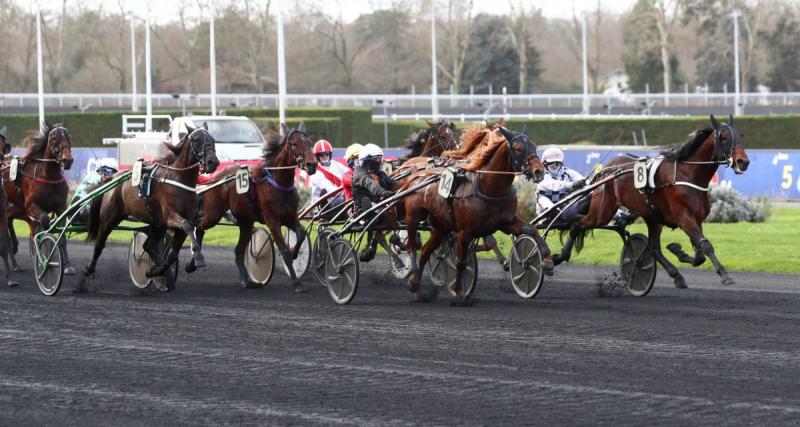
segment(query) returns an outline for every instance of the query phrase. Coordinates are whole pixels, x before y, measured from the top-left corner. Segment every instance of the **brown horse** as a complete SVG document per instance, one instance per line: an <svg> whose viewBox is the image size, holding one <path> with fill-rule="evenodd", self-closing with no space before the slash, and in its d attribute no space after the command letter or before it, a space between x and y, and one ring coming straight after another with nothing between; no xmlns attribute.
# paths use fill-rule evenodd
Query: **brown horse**
<svg viewBox="0 0 800 427"><path fill-rule="evenodd" d="M194 237L194 226L197 213L197 197L194 190L201 167L206 172L213 172L219 164L215 151L215 143L206 126L194 129L187 125L187 133L176 146L165 143L175 160L170 164L155 162L151 164L152 190L148 197L140 197L138 188L128 180L91 203L87 240L96 240L92 261L83 268L84 279L76 287L75 292L85 292L86 278L94 274L97 261L103 250L108 236L118 224L131 216L151 226L143 248L156 263L147 271L147 277L161 276L177 259L179 250L188 234L192 244L193 260L198 267L205 266L200 244ZM172 247L164 260L157 248L168 228L175 231Z"/></svg>
<svg viewBox="0 0 800 427"><path fill-rule="evenodd" d="M249 279L244 266L245 251L250 243L254 223L258 222L267 225L289 271L294 291L301 292L305 290L297 278L292 264L307 233L298 218L299 197L295 185L295 168L305 169L307 173L314 174L316 170L315 157L312 150L314 142L305 134L305 126L301 123L298 128L290 131L282 124L284 137L274 132L268 132L262 163L250 169L251 184L249 193L237 194L234 180L212 188L203 194L204 211L196 227L197 238L201 243L205 230L214 226L221 220L226 211L230 210L235 218L239 231L239 239L235 248L236 263L240 276L240 283L245 287L259 287ZM297 234L297 245L293 248L288 248L281 232L282 225L292 230ZM222 169L215 176L215 180L236 173L238 166L234 165ZM196 267L193 259L186 267L186 271L191 273Z"/></svg>
<svg viewBox="0 0 800 427"><path fill-rule="evenodd" d="M435 122L426 121L428 127L410 136L406 141L404 148L409 149L408 153L397 159L396 164L400 166L412 159L419 158L436 157L441 155L444 151L454 149L458 147L458 141L456 137L456 133L455 124L445 119Z"/></svg>
<svg viewBox="0 0 800 427"><path fill-rule="evenodd" d="M552 267L549 251L534 227L522 221L516 214L517 199L513 186L515 175L520 172L530 179L542 180L545 170L538 157L535 144L523 133L510 132L502 127L492 132L491 138L502 141L480 171L467 173L467 179L457 189L451 199L446 199L437 194L437 185L430 185L413 192L404 199L405 217L409 235L407 250L411 255L411 272L408 279L409 288L420 301L428 300L431 296L420 292L420 274L433 251L441 245L448 233L456 232L457 278L451 305L467 305L462 290L462 279L467 251L473 239L489 235L499 230L513 235L526 234L533 236L542 245L545 261ZM430 238L423 247L418 267L416 261L416 232L419 222L427 218L431 228ZM400 191L422 181L429 175L443 173L441 168L419 173L409 179Z"/></svg>
<svg viewBox="0 0 800 427"><path fill-rule="evenodd" d="M50 223L49 214L54 213L59 216L67 207L68 186L62 168L67 170L71 167L73 160L71 153L71 137L66 127L62 123L52 124L45 121L44 126L46 132L29 135L26 139L27 151L19 161L16 180L10 181L8 169L3 171L3 185L10 204L7 214L8 229L11 234L12 253L16 253L18 248L18 242L13 231L13 219L24 220L29 226L31 238L38 232L49 227ZM74 274L74 268L70 265L64 245L64 256L65 274ZM12 254L11 261L14 271L21 271L20 267Z"/></svg>
<svg viewBox="0 0 800 427"><path fill-rule="evenodd" d="M618 206L624 206L637 216L642 217L648 227L650 251L673 279L677 288L687 288L684 278L661 252L660 236L664 225L673 228L679 228L687 234L695 250L694 257L687 255L677 242L667 246L681 261L699 267L709 256L724 285L733 285L735 281L718 260L713 247L703 234L702 223L709 213L710 209L708 186L719 165L727 164L738 174L745 173L750 162L743 145L741 135L736 132L732 115L727 123L721 123L712 115L711 126L700 129L690 135L682 145L672 150L660 152L665 159L654 175L656 188L642 193L633 187L633 174L623 175L595 189L591 194L591 201L586 215L570 229L570 236L560 254L554 257L554 262L559 263L569 259L573 243L579 251L586 231L609 223ZM605 173L612 173L619 170L630 170L637 159L627 156L621 156L608 163L604 169Z"/></svg>
<svg viewBox="0 0 800 427"><path fill-rule="evenodd" d="M10 238L8 226L7 208L8 200L4 188L0 184L0 256L3 260L5 268L5 276L8 288L18 286L18 282L10 280L11 267L9 262ZM7 142L7 128L3 127L0 131L0 153L2 153L2 160L4 160L5 156L10 153L11 147ZM4 162L0 162L3 166L5 168ZM0 182L4 179L0 176Z"/></svg>

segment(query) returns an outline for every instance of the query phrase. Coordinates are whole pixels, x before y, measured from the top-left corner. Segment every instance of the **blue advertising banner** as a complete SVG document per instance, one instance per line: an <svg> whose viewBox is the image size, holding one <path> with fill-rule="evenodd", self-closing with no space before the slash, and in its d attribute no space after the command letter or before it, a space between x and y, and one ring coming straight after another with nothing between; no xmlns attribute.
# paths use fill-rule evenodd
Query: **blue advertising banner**
<svg viewBox="0 0 800 427"><path fill-rule="evenodd" d="M718 169L716 180L719 185L731 187L748 196L766 196L772 198L800 199L800 150L747 150L751 163L746 173L742 175L735 175L732 170L723 166ZM655 149L642 149L642 147L613 147L607 148L599 146L596 147L564 147L566 165L586 175L596 163L606 163L616 156L630 153L642 156L658 154ZM116 148L84 148L76 147L71 151L74 158L73 168L66 173L69 184L76 185L88 171L96 169L98 161L104 158L116 159ZM386 149L385 153L387 157L393 158L404 154L404 149ZM334 154L337 158L343 156L345 149L336 149ZM14 148L11 154L21 156L24 149ZM543 151L546 146L538 146L539 152Z"/></svg>

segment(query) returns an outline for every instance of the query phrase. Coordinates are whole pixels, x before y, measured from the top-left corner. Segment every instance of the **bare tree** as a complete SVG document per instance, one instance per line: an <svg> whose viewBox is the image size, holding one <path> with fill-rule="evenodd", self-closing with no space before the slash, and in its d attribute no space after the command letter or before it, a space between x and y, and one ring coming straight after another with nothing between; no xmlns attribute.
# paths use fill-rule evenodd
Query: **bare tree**
<svg viewBox="0 0 800 427"><path fill-rule="evenodd" d="M448 57L448 66L437 58L437 69L443 73L444 75L453 86L455 93L460 93L460 87L466 58L470 43L471 29L473 18L472 14L473 8L473 0L448 0L446 20L443 22L437 21L438 25L443 28L446 50L444 56Z"/></svg>
<svg viewBox="0 0 800 427"><path fill-rule="evenodd" d="M670 85L672 80L671 71L671 57L672 55L670 43L671 34L675 23L678 19L679 8L685 4L685 0L651 0L653 7L650 9L651 13L650 18L654 24L658 34L658 43L663 71L663 81L664 93L670 93ZM665 98L666 101L668 105L669 98Z"/></svg>
<svg viewBox="0 0 800 427"><path fill-rule="evenodd" d="M540 14L540 10L537 9L532 5L527 6L525 0L519 0L518 4L511 0L509 0L510 12L510 16L506 23L506 27L510 36L511 42L518 57L518 68L519 88L518 93L523 94L527 93L528 84L527 79L529 68L529 62L528 53L533 42L533 21L534 17Z"/></svg>
<svg viewBox="0 0 800 427"><path fill-rule="evenodd" d="M354 65L357 59L363 52L370 40L370 36L369 31L359 31L358 21L348 28L344 23L341 13L334 19L325 19L323 23L315 27L315 31L329 42L330 52L335 60L341 68L343 73L342 84L344 89L352 91L353 81Z"/></svg>
<svg viewBox="0 0 800 427"><path fill-rule="evenodd" d="M178 73L185 76L185 90L190 93L194 93L197 90L195 82L195 69L196 65L195 53L201 39L202 31L202 23L205 22L204 16L204 12L207 5L203 0L197 0L195 5L199 13L195 20L191 20L186 11L190 9L187 5L187 0L181 0L178 16L178 23L182 37L182 41L186 44L185 48L175 51L170 45L160 31L153 31L155 37L160 43L169 58L172 59L179 68Z"/></svg>
<svg viewBox="0 0 800 427"><path fill-rule="evenodd" d="M61 10L55 35L56 39L54 43L46 30L47 22L42 16L42 31L43 43L47 51L48 57L45 68L50 82L50 88L52 92L59 92L62 79L64 77L63 68L65 56L64 53L64 44L65 26L67 15L67 0L61 0Z"/></svg>
<svg viewBox="0 0 800 427"><path fill-rule="evenodd" d="M129 52L121 46L130 46L130 40L126 35L129 31L125 21L126 13L126 0L117 0L118 15L110 14L106 16L103 12L102 5L98 6L97 14L105 18L97 28L90 28L86 30L97 33L92 39L92 53L99 57L102 63L111 70L113 74L117 77L117 88L121 93L126 91L129 73L128 71L129 65L126 61ZM115 37L111 38L100 32L111 32Z"/></svg>
<svg viewBox="0 0 800 427"><path fill-rule="evenodd" d="M602 1L598 0L596 10L591 13L592 24L586 27L587 44L592 43L591 54L587 51L587 72L591 92L596 94L599 90L599 75L603 53L602 45L603 41L601 29L603 22ZM573 36L568 39L568 46L575 56L579 64L583 62L582 33L582 18L577 14L573 0L572 5L572 15L569 26L569 33Z"/></svg>

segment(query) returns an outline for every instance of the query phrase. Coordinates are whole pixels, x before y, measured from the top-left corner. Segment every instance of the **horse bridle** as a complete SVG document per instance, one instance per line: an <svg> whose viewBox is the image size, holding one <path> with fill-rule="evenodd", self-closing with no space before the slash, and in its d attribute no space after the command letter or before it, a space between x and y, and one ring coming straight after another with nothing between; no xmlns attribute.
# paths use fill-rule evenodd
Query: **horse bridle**
<svg viewBox="0 0 800 427"><path fill-rule="evenodd" d="M56 126L48 132L48 144L50 147L50 153L54 160L51 160L61 163L60 153L64 150L64 144L66 144L67 148L71 148L71 144L69 142L69 132L65 127L61 126ZM50 143L53 136L57 130L61 138L58 146ZM47 159L40 159L45 161Z"/></svg>
<svg viewBox="0 0 800 427"><path fill-rule="evenodd" d="M734 128L730 124L726 123L713 130L714 141L713 139L714 151L712 161L727 164L729 168L733 162L733 158L737 135ZM727 129L730 135L730 138L728 142L729 146L725 146L721 138L723 129Z"/></svg>
<svg viewBox="0 0 800 427"><path fill-rule="evenodd" d="M204 132L210 136L210 135L206 129L202 127L199 127L188 134L186 138L187 138L190 146L190 152L191 158L197 159L197 162L205 166L205 157L206 149L208 144L205 138L202 142L202 146L199 151L195 149L194 140L193 138L196 133L200 132Z"/></svg>
<svg viewBox="0 0 800 427"><path fill-rule="evenodd" d="M308 135L304 132L298 129L294 129L288 133L284 140L284 143L288 143L289 147L289 153L293 155L294 146L294 142L293 144L292 138L295 134L299 134L304 136ZM306 164L305 159L305 154L301 154L295 158L296 166L301 169L304 169Z"/></svg>
<svg viewBox="0 0 800 427"><path fill-rule="evenodd" d="M510 139L506 139L507 147L512 164L512 170L516 172L521 172L529 178L533 178L533 174L527 162L525 161L520 162L518 156L514 154L513 145L514 141L518 139L523 139L522 144L525 148L519 157L526 159L531 150L532 142L525 134L517 134ZM535 147L534 149L533 148L535 154Z"/></svg>

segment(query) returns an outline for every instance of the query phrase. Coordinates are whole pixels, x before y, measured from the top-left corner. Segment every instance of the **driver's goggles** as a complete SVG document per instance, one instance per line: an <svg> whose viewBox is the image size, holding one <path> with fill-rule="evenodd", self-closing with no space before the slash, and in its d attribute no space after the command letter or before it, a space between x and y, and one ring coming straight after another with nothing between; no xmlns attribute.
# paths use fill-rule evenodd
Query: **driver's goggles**
<svg viewBox="0 0 800 427"><path fill-rule="evenodd" d="M103 166L105 167L100 167L98 170L98 172L105 175L112 174L116 173L117 171L116 169L109 167L107 167Z"/></svg>

